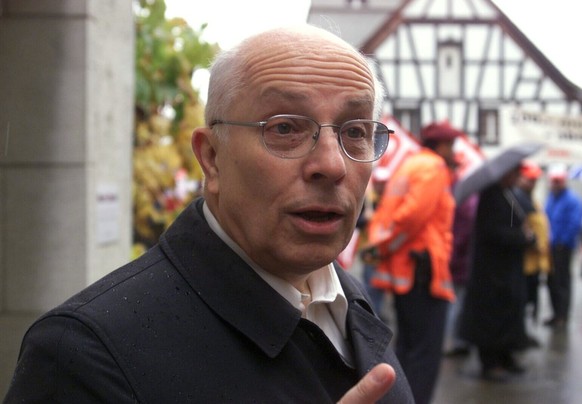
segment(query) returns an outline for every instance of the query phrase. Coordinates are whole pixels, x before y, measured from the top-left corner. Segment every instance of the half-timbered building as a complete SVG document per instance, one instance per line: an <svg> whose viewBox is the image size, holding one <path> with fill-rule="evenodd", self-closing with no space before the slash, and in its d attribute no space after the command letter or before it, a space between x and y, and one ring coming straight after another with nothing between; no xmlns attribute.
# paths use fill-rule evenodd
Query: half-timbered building
<svg viewBox="0 0 582 404"><path fill-rule="evenodd" d="M418 134L421 127L430 122L447 119L455 126L464 130L470 138L486 152L495 152L501 147L529 140L544 142L547 146L539 158L543 164L558 160L571 164L582 161L582 90L565 77L552 63L491 0L313 0L307 21L334 32L353 44L376 61L379 75L386 90L385 112L393 116L413 134Z"/></svg>

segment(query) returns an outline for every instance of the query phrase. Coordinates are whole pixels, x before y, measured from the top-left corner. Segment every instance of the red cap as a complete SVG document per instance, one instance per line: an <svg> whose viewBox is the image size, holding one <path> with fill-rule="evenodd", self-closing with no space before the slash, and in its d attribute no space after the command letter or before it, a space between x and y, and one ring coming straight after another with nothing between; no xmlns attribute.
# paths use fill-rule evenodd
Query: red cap
<svg viewBox="0 0 582 404"><path fill-rule="evenodd" d="M451 126L449 122L446 119L445 121L437 122L432 123L422 128L420 135L422 141L434 140L435 141L447 141L452 140L459 136L463 135L463 132Z"/></svg>
<svg viewBox="0 0 582 404"><path fill-rule="evenodd" d="M536 180L542 175L542 170L539 165L534 162L530 160L523 160L521 165L520 174L527 179Z"/></svg>

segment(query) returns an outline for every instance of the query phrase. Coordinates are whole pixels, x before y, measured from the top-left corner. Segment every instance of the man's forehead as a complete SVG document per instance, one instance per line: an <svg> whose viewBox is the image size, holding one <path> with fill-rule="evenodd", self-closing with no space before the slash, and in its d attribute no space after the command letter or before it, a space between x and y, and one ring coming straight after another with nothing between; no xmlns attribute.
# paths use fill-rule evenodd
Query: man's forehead
<svg viewBox="0 0 582 404"><path fill-rule="evenodd" d="M359 52L348 44L338 38L327 33L323 34L320 29L315 31L316 35L307 35L303 32L281 30L259 35L245 43L239 51L247 80L252 81L255 74L274 76L285 74L290 74L300 76L305 75L326 80L338 79L343 80L350 78L369 83L372 73L365 57ZM346 77L351 72L352 77Z"/></svg>
<svg viewBox="0 0 582 404"><path fill-rule="evenodd" d="M346 116L362 118L369 118L373 114L374 108L373 94L340 94L332 91L327 93L311 88L304 92L287 84L280 87L268 87L261 91L249 93L241 96L247 101L236 103L234 113L251 114L257 119L263 119L269 116L280 114L294 114L307 116L316 119L324 119L318 116L323 111L332 112L338 116ZM250 98L253 102L247 102Z"/></svg>
<svg viewBox="0 0 582 404"><path fill-rule="evenodd" d="M288 106L300 114L307 114L311 108L327 103L329 107L331 102L339 110L353 109L356 114L365 115L374 110L376 91L374 77L368 62L359 52L337 38L316 31L316 36L307 36L302 32L281 30L258 36L244 44L240 52L241 74L239 81L241 92L235 104L241 108L259 109L266 114L273 112L267 110L284 110ZM249 105L249 98L254 105Z"/></svg>
<svg viewBox="0 0 582 404"><path fill-rule="evenodd" d="M307 102L312 99L311 94L286 87L275 87L271 86L259 92L259 99L266 102L276 102L278 101L283 102L287 101L295 103L300 102ZM370 95L360 94L345 98L341 101L344 106L350 108L355 108L372 107L374 102L374 98Z"/></svg>

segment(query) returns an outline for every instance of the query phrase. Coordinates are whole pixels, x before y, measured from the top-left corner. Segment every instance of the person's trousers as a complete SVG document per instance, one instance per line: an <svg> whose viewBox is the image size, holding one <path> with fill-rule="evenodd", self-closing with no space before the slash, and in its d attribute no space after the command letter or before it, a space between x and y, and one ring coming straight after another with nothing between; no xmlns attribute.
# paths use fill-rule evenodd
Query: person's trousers
<svg viewBox="0 0 582 404"><path fill-rule="evenodd" d="M439 372L448 305L447 301L432 297L429 292L428 282L415 285L409 293L401 295L394 294L394 303L397 320L396 343L396 354L407 377L417 404L425 404L430 403Z"/></svg>
<svg viewBox="0 0 582 404"><path fill-rule="evenodd" d="M570 307L571 291L571 265L572 249L564 245L557 245L551 247L551 254L553 263L553 267L548 277L548 287L553 313L553 318L561 320L567 321Z"/></svg>
<svg viewBox="0 0 582 404"><path fill-rule="evenodd" d="M536 273L525 276L526 282L526 306L530 304L533 306L532 316L534 321L538 320L537 319L539 296L538 298L539 279L540 275L536 271Z"/></svg>
<svg viewBox="0 0 582 404"><path fill-rule="evenodd" d="M460 317L466 291L466 285L462 284L454 284L454 290L456 298L455 302L448 305L444 339L446 345L448 340L450 340L451 349L468 347L468 342L464 341L460 336Z"/></svg>

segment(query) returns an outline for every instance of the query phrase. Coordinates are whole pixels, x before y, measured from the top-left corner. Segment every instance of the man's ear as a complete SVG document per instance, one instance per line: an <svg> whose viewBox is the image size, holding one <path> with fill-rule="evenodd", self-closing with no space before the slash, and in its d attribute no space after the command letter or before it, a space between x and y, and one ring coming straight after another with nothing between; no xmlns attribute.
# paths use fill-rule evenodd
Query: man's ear
<svg viewBox="0 0 582 404"><path fill-rule="evenodd" d="M219 183L219 171L217 161L217 152L216 148L218 141L213 134L211 129L206 127L201 127L194 130L191 141L193 151L205 175L205 188L206 192L214 193L214 194L218 193Z"/></svg>

